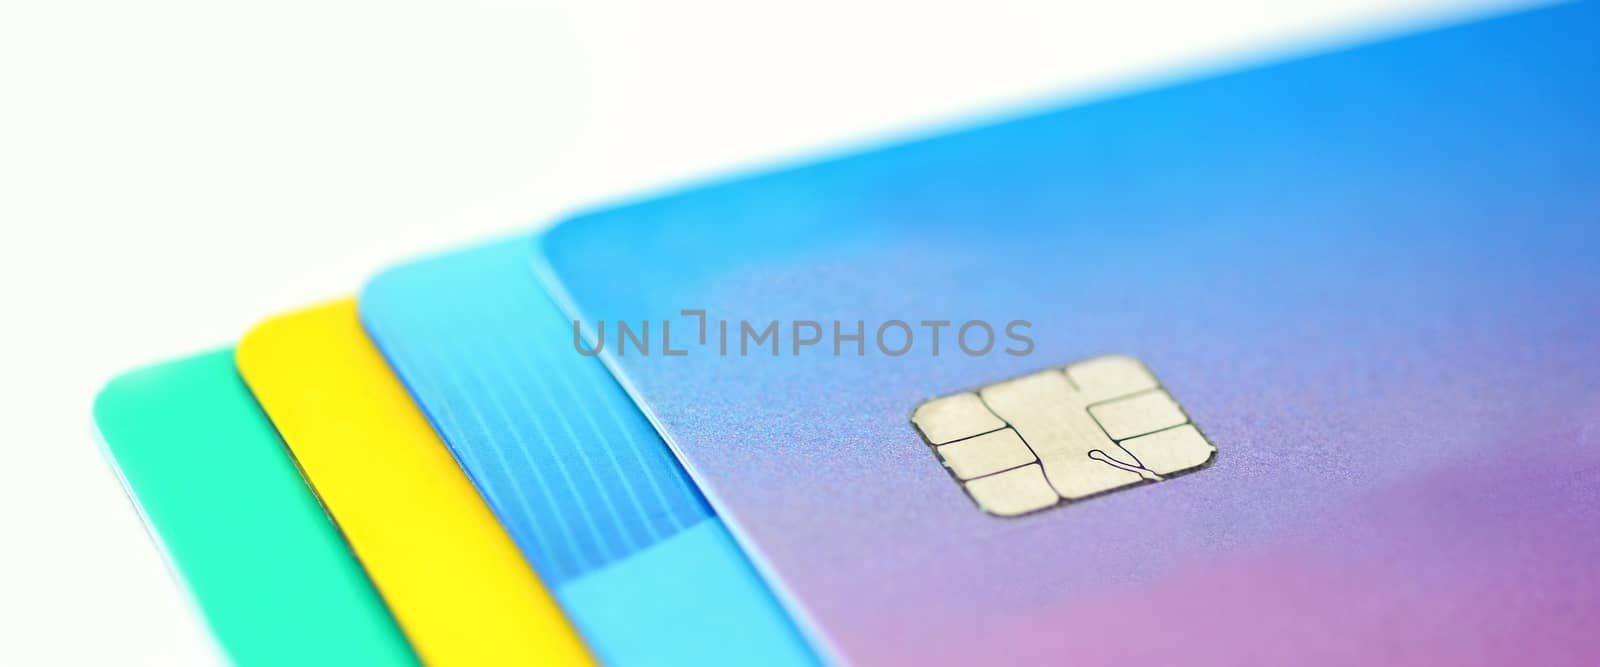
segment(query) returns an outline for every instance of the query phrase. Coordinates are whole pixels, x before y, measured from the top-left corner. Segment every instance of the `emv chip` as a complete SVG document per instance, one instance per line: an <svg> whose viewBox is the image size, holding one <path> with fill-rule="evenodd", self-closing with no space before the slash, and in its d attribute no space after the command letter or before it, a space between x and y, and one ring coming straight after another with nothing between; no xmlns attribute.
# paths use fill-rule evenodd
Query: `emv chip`
<svg viewBox="0 0 1600 667"><path fill-rule="evenodd" d="M915 409L910 419L951 474L983 511L1002 516L1018 516L1050 507L1062 501L1074 501L1199 469L1209 464L1217 451L1148 369L1139 361L1128 356L1108 355L991 384L976 390L928 400Z"/></svg>

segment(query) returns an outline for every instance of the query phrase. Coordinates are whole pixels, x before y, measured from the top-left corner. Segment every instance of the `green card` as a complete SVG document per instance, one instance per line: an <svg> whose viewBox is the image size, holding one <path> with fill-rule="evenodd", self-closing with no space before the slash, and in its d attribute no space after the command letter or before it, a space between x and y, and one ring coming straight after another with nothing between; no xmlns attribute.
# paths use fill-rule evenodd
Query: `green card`
<svg viewBox="0 0 1600 667"><path fill-rule="evenodd" d="M411 665L417 659L359 564L300 475L285 446L236 373L233 349L224 349L127 373L111 382L96 399L94 415L101 437L128 491L228 657L238 665Z"/></svg>

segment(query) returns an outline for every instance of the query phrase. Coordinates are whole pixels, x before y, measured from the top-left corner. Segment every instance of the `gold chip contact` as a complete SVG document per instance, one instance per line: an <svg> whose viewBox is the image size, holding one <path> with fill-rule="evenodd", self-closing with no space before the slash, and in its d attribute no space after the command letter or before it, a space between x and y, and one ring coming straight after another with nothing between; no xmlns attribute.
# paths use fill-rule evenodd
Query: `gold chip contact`
<svg viewBox="0 0 1600 667"><path fill-rule="evenodd" d="M910 420L941 461L981 510L1000 516L1015 516L1137 485L1158 481L1207 466L1217 451L1145 365L1130 356L1105 355L991 384L977 390L931 399L916 407Z"/></svg>

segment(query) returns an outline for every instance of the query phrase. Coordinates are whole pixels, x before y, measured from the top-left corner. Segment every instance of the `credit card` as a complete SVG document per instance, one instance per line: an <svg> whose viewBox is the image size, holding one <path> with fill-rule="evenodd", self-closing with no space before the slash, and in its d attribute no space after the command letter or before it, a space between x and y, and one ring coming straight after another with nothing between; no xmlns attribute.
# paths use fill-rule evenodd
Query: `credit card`
<svg viewBox="0 0 1600 667"><path fill-rule="evenodd" d="M530 664L593 665L577 635L361 328L353 298L277 316L257 326L240 341L235 358L242 376L282 436L306 480L322 501L422 659L433 665Z"/></svg>
<svg viewBox="0 0 1600 667"><path fill-rule="evenodd" d="M301 477L277 435L234 369L234 350L223 349L130 372L111 381L97 396L93 413L104 446L131 499L231 663L241 665L415 665L418 661L361 567Z"/></svg>
<svg viewBox="0 0 1600 667"><path fill-rule="evenodd" d="M1600 524L1600 342L1600 46L1600 7L1574 3L1512 15L1050 112L582 215L551 230L541 248L591 352L597 348L651 416L720 515L829 656L857 664L1594 664L1600 657L1600 531L1580 528Z"/></svg>
<svg viewBox="0 0 1600 667"><path fill-rule="evenodd" d="M359 296L359 311L367 330L503 525L602 662L616 665L811 664L815 659L789 619L647 421L598 360L572 354L569 324L538 287L528 257L529 238L519 238L408 264L380 274Z"/></svg>

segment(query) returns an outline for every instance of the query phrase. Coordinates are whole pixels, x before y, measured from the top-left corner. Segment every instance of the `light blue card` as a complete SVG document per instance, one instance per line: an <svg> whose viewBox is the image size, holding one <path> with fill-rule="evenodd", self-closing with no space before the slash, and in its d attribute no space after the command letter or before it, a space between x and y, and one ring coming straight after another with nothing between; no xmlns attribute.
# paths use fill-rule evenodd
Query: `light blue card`
<svg viewBox="0 0 1600 667"><path fill-rule="evenodd" d="M541 290L530 265L531 239L519 238L399 266L375 278L360 295L360 314L368 331L502 523L600 658L611 665L674 664L809 665L817 659L664 443L599 360L574 352L571 323Z"/></svg>

